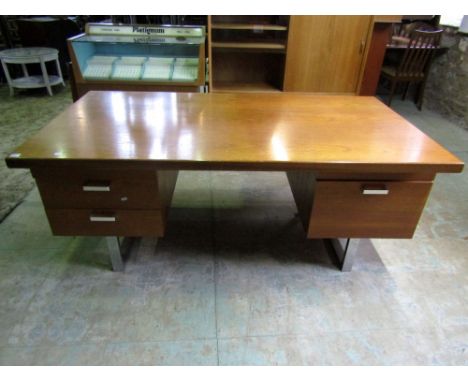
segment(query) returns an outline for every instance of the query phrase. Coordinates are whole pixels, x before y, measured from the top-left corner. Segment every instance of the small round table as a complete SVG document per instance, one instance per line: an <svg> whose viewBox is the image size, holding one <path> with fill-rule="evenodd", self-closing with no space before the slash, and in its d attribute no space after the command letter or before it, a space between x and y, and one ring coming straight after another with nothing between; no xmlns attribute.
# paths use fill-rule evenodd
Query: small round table
<svg viewBox="0 0 468 382"><path fill-rule="evenodd" d="M27 48L17 48L0 51L0 58L10 90L10 95L14 96L14 88L33 88L46 87L49 95L53 95L51 87L58 84L65 86L58 58L58 50L53 48L37 47L29 47ZM23 72L23 77L15 78L11 78L9 73L7 64L21 64ZM27 69L26 64L32 64L37 62L41 67L42 75L29 75ZM49 61L55 61L57 69L57 75L48 75L45 63Z"/></svg>

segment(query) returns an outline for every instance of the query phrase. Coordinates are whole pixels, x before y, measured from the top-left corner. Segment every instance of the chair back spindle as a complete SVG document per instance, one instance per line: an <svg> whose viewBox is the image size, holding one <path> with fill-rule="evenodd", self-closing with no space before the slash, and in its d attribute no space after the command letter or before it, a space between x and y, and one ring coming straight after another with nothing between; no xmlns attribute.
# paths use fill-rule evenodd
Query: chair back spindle
<svg viewBox="0 0 468 382"><path fill-rule="evenodd" d="M407 84L402 98L405 99L410 84L415 83L419 84L418 91L416 95L418 108L421 110L425 86L432 60L437 50L439 49L441 37L443 32L442 30L422 30L416 29L411 32L407 47L406 47L401 60L397 66L386 65L382 67L382 75L390 81L390 95L388 101L388 105L390 105L396 88L397 83L403 82Z"/></svg>
<svg viewBox="0 0 468 382"><path fill-rule="evenodd" d="M439 47L442 30L432 31L423 31L415 30L412 34L409 42L397 71L397 76L408 80L424 78L427 72L427 66L430 62L436 50Z"/></svg>

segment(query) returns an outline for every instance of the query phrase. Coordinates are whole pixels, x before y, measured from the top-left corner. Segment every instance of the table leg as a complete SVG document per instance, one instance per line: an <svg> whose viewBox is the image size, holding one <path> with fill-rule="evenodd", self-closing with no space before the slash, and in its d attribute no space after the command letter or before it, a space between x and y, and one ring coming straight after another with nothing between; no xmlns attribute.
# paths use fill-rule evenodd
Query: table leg
<svg viewBox="0 0 468 382"><path fill-rule="evenodd" d="M124 271L124 257L129 255L132 248L134 242L134 238L124 238L121 243L119 237L108 236L110 237L106 237L107 244L110 256L113 271L120 272Z"/></svg>
<svg viewBox="0 0 468 382"><path fill-rule="evenodd" d="M23 74L25 77L29 77L29 74L27 69L26 64L21 64L22 69L23 73Z"/></svg>
<svg viewBox="0 0 468 382"><path fill-rule="evenodd" d="M7 64L5 62L1 61L4 73L10 90L10 96L13 96L14 94L14 90L11 78L9 73Z"/></svg>
<svg viewBox="0 0 468 382"><path fill-rule="evenodd" d="M357 251L359 245L360 239L348 239L334 238L332 239L327 239L328 243L329 243L334 255L338 260L340 268L342 272L347 272L351 271L354 257Z"/></svg>
<svg viewBox="0 0 468 382"><path fill-rule="evenodd" d="M64 87L66 86L64 82L61 69L60 64L58 59L55 60L55 61L57 69L57 72L61 80L61 82Z"/></svg>
<svg viewBox="0 0 468 382"><path fill-rule="evenodd" d="M45 86L47 89L49 95L51 96L53 95L50 83L49 78L45 64L43 60L41 59L40 63Z"/></svg>

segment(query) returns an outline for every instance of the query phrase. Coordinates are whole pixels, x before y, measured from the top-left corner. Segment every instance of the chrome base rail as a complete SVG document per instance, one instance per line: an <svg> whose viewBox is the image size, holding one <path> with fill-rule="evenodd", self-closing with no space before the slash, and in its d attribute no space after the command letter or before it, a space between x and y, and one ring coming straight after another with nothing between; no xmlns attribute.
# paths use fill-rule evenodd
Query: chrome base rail
<svg viewBox="0 0 468 382"><path fill-rule="evenodd" d="M325 239L325 242L329 244L325 246L338 261L339 267L342 272L347 272L351 271L353 263L354 258L358 248L359 244L362 239L338 238L331 239Z"/></svg>
<svg viewBox="0 0 468 382"><path fill-rule="evenodd" d="M120 272L124 271L124 261L130 254L133 246L135 242L135 238L125 237L121 239L119 237L109 236L106 239L111 261L113 271Z"/></svg>

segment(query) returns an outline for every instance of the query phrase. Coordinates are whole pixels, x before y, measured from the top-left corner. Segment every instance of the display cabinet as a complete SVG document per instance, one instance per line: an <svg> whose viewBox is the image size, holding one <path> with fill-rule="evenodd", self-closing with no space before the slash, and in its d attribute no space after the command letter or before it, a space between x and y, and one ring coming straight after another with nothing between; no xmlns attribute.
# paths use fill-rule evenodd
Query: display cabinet
<svg viewBox="0 0 468 382"><path fill-rule="evenodd" d="M76 96L80 97L88 91L93 90L134 90L177 91L198 92L205 84L205 28L201 26L172 26L138 25L87 24L85 33L69 39L68 46L72 62L72 70L74 79Z"/></svg>

